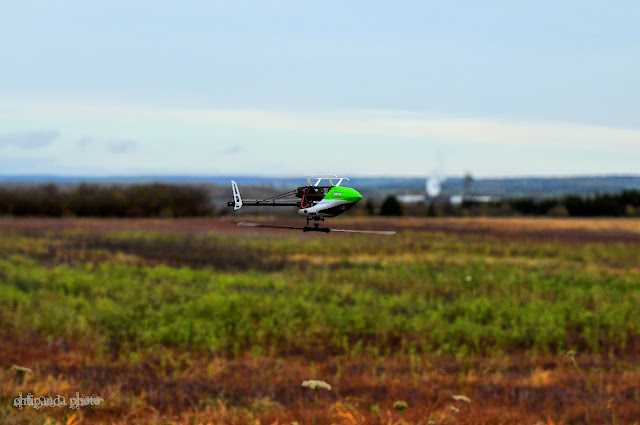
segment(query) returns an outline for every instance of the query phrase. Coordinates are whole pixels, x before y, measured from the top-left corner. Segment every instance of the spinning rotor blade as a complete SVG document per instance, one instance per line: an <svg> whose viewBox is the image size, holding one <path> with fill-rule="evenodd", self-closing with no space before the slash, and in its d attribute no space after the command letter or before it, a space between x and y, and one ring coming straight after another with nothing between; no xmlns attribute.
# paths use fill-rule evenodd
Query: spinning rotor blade
<svg viewBox="0 0 640 425"><path fill-rule="evenodd" d="M396 234L396 232L394 231L386 231L364 230L342 229L329 229L333 232L342 232L355 233L370 234L391 235Z"/></svg>
<svg viewBox="0 0 640 425"><path fill-rule="evenodd" d="M237 224L237 225L241 227L255 227L266 228L285 229L302 230L305 228L301 227L285 226L272 225L268 225L256 223L241 222Z"/></svg>
<svg viewBox="0 0 640 425"><path fill-rule="evenodd" d="M244 227L251 227L268 228L279 229L302 230L305 232L321 232L325 233L334 232L355 233L368 234L391 235L395 234L395 231L385 231L363 230L343 229L339 229L307 227L282 226L274 225L268 225L257 223L240 222L237 226Z"/></svg>

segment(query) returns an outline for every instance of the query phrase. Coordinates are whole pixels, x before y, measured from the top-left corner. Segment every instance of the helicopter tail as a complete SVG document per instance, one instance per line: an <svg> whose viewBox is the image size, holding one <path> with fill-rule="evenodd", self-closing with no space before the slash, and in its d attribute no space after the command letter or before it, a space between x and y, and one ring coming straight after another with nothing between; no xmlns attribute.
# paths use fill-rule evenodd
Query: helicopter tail
<svg viewBox="0 0 640 425"><path fill-rule="evenodd" d="M240 209L243 205L242 199L239 190L238 186L236 182L232 180L231 183L233 192L234 204L234 211L236 211Z"/></svg>

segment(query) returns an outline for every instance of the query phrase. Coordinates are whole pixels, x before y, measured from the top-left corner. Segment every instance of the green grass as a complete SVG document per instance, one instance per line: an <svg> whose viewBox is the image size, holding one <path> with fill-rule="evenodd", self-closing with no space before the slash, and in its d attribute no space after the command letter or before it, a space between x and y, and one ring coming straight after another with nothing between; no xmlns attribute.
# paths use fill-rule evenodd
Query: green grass
<svg viewBox="0 0 640 425"><path fill-rule="evenodd" d="M255 239L224 236L195 236L135 233L98 235L75 233L39 236L0 234L0 319L2 326L39 331L46 335L97 341L105 350L117 346L146 347L167 344L235 355L247 351L267 353L300 352L347 352L369 350L380 353L445 351L455 353L479 353L514 349L599 351L626 348L629 338L640 333L640 255L632 244L579 244L508 241L476 236L455 236L436 233L406 232L390 238L361 236L299 237L272 236ZM236 256L246 256L256 262L241 262ZM172 257L163 265L163 251Z"/></svg>

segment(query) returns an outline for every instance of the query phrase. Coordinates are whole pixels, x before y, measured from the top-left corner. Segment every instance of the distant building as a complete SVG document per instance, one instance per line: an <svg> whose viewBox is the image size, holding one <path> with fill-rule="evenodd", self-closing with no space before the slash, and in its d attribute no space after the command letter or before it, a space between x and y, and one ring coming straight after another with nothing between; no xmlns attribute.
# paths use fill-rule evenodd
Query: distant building
<svg viewBox="0 0 640 425"><path fill-rule="evenodd" d="M469 202L482 203L488 203L499 202L502 198L495 196L472 196L454 195L449 198L449 203L454 206L458 206L462 205L465 201Z"/></svg>
<svg viewBox="0 0 640 425"><path fill-rule="evenodd" d="M413 194L406 194L404 195L398 195L397 198L400 203L407 204L412 204L424 202L426 201L426 199L425 195Z"/></svg>
<svg viewBox="0 0 640 425"><path fill-rule="evenodd" d="M452 195L449 200L450 204L454 206L458 206L462 205L464 198L462 195Z"/></svg>

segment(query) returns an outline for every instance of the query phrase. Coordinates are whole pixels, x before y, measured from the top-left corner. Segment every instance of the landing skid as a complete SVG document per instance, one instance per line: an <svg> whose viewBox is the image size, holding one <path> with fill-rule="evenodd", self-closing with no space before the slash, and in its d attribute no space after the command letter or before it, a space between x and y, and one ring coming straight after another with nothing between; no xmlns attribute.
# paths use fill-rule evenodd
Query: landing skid
<svg viewBox="0 0 640 425"><path fill-rule="evenodd" d="M303 232L322 232L327 233L331 232L332 229L328 228L323 228L319 227L318 223L315 223L315 226L313 227L308 226L302 227Z"/></svg>

